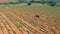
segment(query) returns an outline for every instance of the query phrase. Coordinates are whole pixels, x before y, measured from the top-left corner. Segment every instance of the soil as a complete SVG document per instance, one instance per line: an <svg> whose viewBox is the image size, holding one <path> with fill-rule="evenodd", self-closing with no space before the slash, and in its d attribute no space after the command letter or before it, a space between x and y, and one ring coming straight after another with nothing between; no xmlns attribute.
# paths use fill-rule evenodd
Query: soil
<svg viewBox="0 0 60 34"><path fill-rule="evenodd" d="M29 9L29 10L23 8L20 9L19 7L17 10L15 7L14 9L10 9L10 8L5 8L2 11L0 11L0 24L1 24L1 26L3 26L4 30L2 30L0 29L0 34L3 34L4 33L4 34L9 34L8 29L10 29L11 30L11 34L15 34L13 33L13 30L16 34L28 34L28 33L34 34L35 32L36 34L59 34L60 33L60 30L56 26L59 26L60 23L59 22L60 22L60 20L57 20L57 17L53 17L52 19L51 16L47 16L43 14L43 15L38 15L35 13L37 10ZM6 28L5 26L1 20L3 20L2 17L5 19L6 22L4 22L4 23L10 24ZM17 25L19 25L22 26L22 29L21 29L22 31L21 32L19 27L18 28L15 25L17 23ZM24 12L24 11L31 11L29 14L28 12ZM8 14L9 15L10 14L11 16L8 17L7 16L6 14ZM30 23L35 23L39 25L35 25ZM10 19L9 17L11 17L12 21ZM36 11L32 13L32 11ZM31 20L31 22L28 21ZM15 24L12 23L15 22ZM57 25L57 22L58 22L58 25ZM35 17L37 17L36 19ZM23 23L23 25L21 23ZM25 25L24 27L23 25ZM19 22L22 21L22 22ZM12 22L12 21L14 21ZM9 27L9 26L11 26ZM28 26L30 26L28 27ZM12 27L10 28L10 27ZM9 28L7 29L7 28ZM31 29L31 28L33 28ZM5 12L6 11L6 12ZM19 11L19 12L18 12ZM2 16L1 16L2 15ZM35 15L36 15L36 16ZM28 20L27 20L28 19ZM54 22L55 21L55 22ZM30 28L29 27L30 27ZM24 30L23 30L24 29Z"/></svg>

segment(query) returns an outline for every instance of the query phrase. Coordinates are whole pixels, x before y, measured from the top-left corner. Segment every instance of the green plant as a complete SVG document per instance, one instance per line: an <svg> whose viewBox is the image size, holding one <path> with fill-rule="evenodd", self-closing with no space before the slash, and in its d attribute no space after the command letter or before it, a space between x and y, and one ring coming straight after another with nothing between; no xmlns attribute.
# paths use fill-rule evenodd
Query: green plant
<svg viewBox="0 0 60 34"><path fill-rule="evenodd" d="M1 26L1 25L0 23L0 29L3 30L5 29Z"/></svg>
<svg viewBox="0 0 60 34"><path fill-rule="evenodd" d="M33 21L30 19L26 18L25 20L31 24L31 25L38 26L38 23Z"/></svg>
<svg viewBox="0 0 60 34"><path fill-rule="evenodd" d="M3 16L2 15L1 20L4 25L4 28L5 26L7 30L8 30L9 34L11 34L10 31L12 30L8 29L7 24L8 25ZM3 20L4 20L4 21L3 22Z"/></svg>

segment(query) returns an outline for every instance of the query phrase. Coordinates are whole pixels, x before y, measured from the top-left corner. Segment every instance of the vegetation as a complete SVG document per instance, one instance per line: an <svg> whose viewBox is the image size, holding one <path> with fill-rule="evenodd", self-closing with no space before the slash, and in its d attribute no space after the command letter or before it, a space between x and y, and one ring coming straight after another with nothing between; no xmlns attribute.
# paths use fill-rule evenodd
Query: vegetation
<svg viewBox="0 0 60 34"><path fill-rule="evenodd" d="M1 13L4 13L4 15L12 22L12 24L14 24L17 27L17 29L19 29L19 31L25 32L26 30L23 27L26 27L28 30L27 30L27 33L29 33L30 34L31 32L34 33L34 34L39 33L38 31L37 31L32 27L30 25L26 24L26 22L23 21L27 21L27 23L31 24L32 26L37 26L35 27L38 30L42 31L42 32L44 32L44 33L51 33L47 31L51 30L51 32L53 32L54 33L55 31L57 32L58 31L60 30L60 26L59 26L60 25L59 22L60 22L60 6L57 6L57 5L55 7L50 7L50 6L45 5L44 6L39 4L34 3L36 4L32 3L32 5L31 6L26 6L26 5L23 6L23 5L22 6L20 4L17 4L17 5L11 5L11 6L8 6L6 5L4 6L4 5L2 5L0 6L1 8L0 9L1 11L0 11L0 15L2 15L1 17L1 19L0 19L2 23L3 23L6 29L8 30L8 32L11 34L11 32L16 34L17 32L14 29L12 29L13 27L11 27L11 24L8 24L9 22L7 22L7 20L5 20L5 18L3 17L3 14L1 14ZM34 15L37 15L38 14L39 16L42 16L42 18L38 18L38 19L36 19L34 18ZM46 30L46 26L45 23L48 24L47 27L51 27L51 28L48 29ZM55 30L52 30L53 27L55 27ZM14 15L11 14L11 13L8 12L12 12ZM20 20L19 18L22 18L23 20ZM15 17L15 15L18 16L18 17ZM2 26L0 26L0 28L2 28ZM42 26L44 25L45 27ZM40 23L42 23L41 25ZM40 28L39 25L40 25ZM28 17L28 16L30 16ZM36 20L34 21L34 20ZM37 22L37 21L39 21ZM9 26L7 27L7 26ZM26 15L26 16L25 16ZM19 17L19 18L18 18ZM36 22L35 22L36 21ZM40 22L41 21L41 22ZM38 23L39 23L39 24ZM51 26L52 26L52 27ZM37 27L38 27L38 28ZM9 29L10 28L10 29Z"/></svg>

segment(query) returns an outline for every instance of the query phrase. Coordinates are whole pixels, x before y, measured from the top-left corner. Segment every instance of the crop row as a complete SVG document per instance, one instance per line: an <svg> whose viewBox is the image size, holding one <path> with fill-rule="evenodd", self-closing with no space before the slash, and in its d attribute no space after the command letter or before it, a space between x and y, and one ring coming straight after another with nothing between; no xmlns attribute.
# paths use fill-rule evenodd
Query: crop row
<svg viewBox="0 0 60 34"><path fill-rule="evenodd" d="M31 25L38 26L38 23L33 21L34 20L28 19L30 18L25 18L25 16L24 15L20 15L20 13L19 9L15 9L17 10L10 10L11 12L15 14L21 18L22 18L31 24Z"/></svg>
<svg viewBox="0 0 60 34"><path fill-rule="evenodd" d="M32 25L37 26L37 28L39 24L36 22L35 22L28 18L23 17L25 16L20 16L20 18L22 18L28 22ZM45 33L49 32L47 31L41 26L39 26L39 28L40 30L45 32ZM16 11L11 11L11 12L16 14L18 15L20 14Z"/></svg>
<svg viewBox="0 0 60 34"><path fill-rule="evenodd" d="M18 29L17 30L13 23L10 21L10 19L8 19L8 17L5 15L5 13L2 12L2 15L5 20L9 26L7 26L9 28L8 30L10 31L9 29L11 29L11 31L15 34L20 33L20 31L17 32ZM10 27L10 28L9 27Z"/></svg>
<svg viewBox="0 0 60 34"><path fill-rule="evenodd" d="M17 23L17 21L21 24L20 27L21 25L27 28L31 31L36 31L29 26L25 24L25 23L20 20L19 20L13 16L8 14L5 15L8 17L9 17L13 24ZM15 22L16 23L13 22L14 20ZM19 25L18 23L17 25ZM19 27L18 26L18 28L19 28ZM36 33L37 32L35 32L35 33Z"/></svg>
<svg viewBox="0 0 60 34"><path fill-rule="evenodd" d="M27 26L29 27L28 24ZM25 24L24 23L24 25L25 25ZM35 29L35 28L34 27L34 29ZM33 30L33 29L32 28L32 30Z"/></svg>
<svg viewBox="0 0 60 34"><path fill-rule="evenodd" d="M40 26L40 30L44 31L46 33L53 33L57 34L55 32L59 31L55 28L56 29L52 31L50 30L54 27L50 27L48 24L45 28L43 27L45 24L42 26ZM36 24L39 25L33 21L28 18L25 18L25 16L20 17L22 16L19 17L22 18L30 23L33 23L30 25L34 25L35 26ZM16 9L11 12L13 12L19 16L20 10L19 9L21 8L17 9ZM50 28L47 30L46 27ZM35 23L35 25L33 24ZM16 11L15 12L15 10L16 10Z"/></svg>
<svg viewBox="0 0 60 34"><path fill-rule="evenodd" d="M29 30L33 32L35 30L30 27L23 22L21 23L21 21L20 21L20 24L21 24L30 30ZM12 15L10 16L10 15L6 14L7 15L7 17L11 17L10 19L11 21L14 21L13 19L16 19ZM14 22L11 23L16 24ZM36 31L34 33L36 33ZM5 12L4 12L5 13ZM12 16L12 17L11 16ZM19 21L19 20L18 20ZM16 21L15 21L16 22ZM17 24L18 25L18 24Z"/></svg>
<svg viewBox="0 0 60 34"><path fill-rule="evenodd" d="M18 29L24 33L24 32L28 32L28 33L39 33L33 28L35 26L39 27L39 30L46 33L46 34L58 34L56 32L58 32L57 29L54 28L47 25L45 26L45 24L41 26L39 24L37 24L37 22L35 22L29 18L26 18L24 15L21 15L19 14L19 9L16 9L16 10L11 10L10 8L9 10L6 10L7 12L5 12L3 11L4 14L10 19L11 22L13 23ZM26 24L26 22L24 22L24 21L27 21L29 23L29 25L28 24ZM19 18L23 18L24 19L23 21L20 19ZM15 15L18 16L18 17L15 17ZM33 26L33 27L30 26L30 24ZM45 28L48 27L49 29ZM8 24L8 25L11 25L11 24ZM9 12L11 12L10 14ZM13 14L15 14L13 15ZM18 17L20 17L18 18ZM4 17L3 17L4 18ZM5 20L6 21L6 20ZM45 27L44 26L45 26ZM25 29L26 28L26 29ZM37 30L38 30L38 29Z"/></svg>
<svg viewBox="0 0 60 34"><path fill-rule="evenodd" d="M1 21L4 25L4 26L7 30L9 34L12 34L13 32L12 28L11 27L4 18L5 17L1 16Z"/></svg>
<svg viewBox="0 0 60 34"><path fill-rule="evenodd" d="M40 30L44 31L44 32L49 34L50 32L50 34L54 33L57 34L54 32L58 32L55 30L51 31L52 27L51 27L47 25L47 26L49 29L48 30L42 26L40 26ZM35 22L31 20L28 18L23 17L25 16L20 17L22 16L19 17L22 18L29 22L31 25L31 22L33 26L34 22L36 24ZM16 9L16 12L15 10L11 11L19 16L19 9ZM18 12L17 13L17 11L18 11ZM45 24L44 23L44 25L45 25Z"/></svg>

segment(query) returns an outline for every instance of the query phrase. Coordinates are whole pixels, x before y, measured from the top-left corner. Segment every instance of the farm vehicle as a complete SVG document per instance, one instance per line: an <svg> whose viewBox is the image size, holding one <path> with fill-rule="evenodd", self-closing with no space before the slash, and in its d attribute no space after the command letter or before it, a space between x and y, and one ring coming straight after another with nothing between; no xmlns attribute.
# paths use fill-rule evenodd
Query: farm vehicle
<svg viewBox="0 0 60 34"><path fill-rule="evenodd" d="M54 6L60 1L58 0L27 0L28 5L31 5L31 3L36 3L47 4L50 6Z"/></svg>

